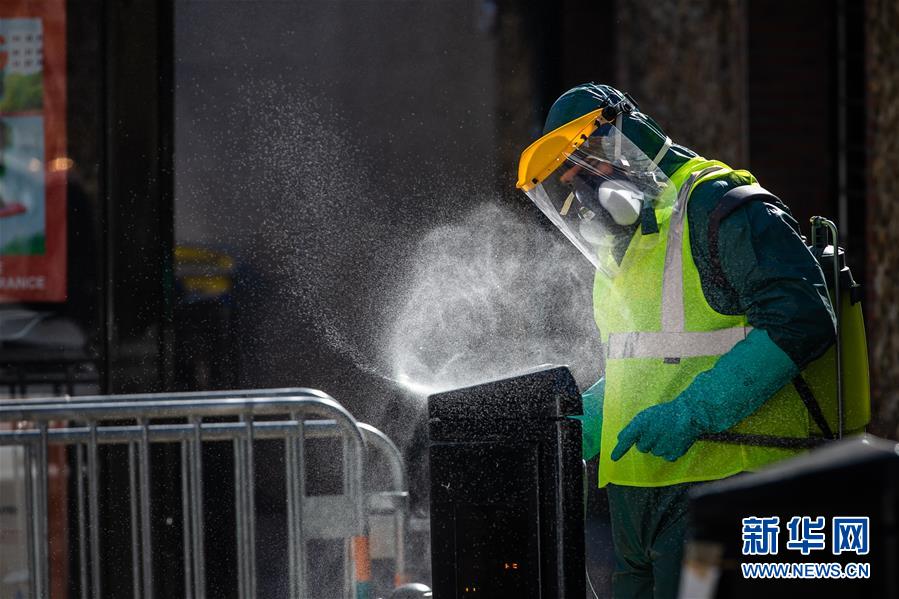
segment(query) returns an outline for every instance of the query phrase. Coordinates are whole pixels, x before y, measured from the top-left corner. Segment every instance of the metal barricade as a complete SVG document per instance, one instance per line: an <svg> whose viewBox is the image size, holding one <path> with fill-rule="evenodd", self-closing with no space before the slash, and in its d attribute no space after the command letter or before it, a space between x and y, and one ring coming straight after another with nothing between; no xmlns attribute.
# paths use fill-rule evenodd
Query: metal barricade
<svg viewBox="0 0 899 599"><path fill-rule="evenodd" d="M368 495L367 514L393 513L393 541L395 565L394 585L398 586L407 582L405 546L406 546L406 532L409 516L409 500L408 481L405 466L400 452L393 442L381 431L365 423L358 423L369 450L376 449L385 459L390 472L391 488L387 490L373 491Z"/></svg>
<svg viewBox="0 0 899 599"><path fill-rule="evenodd" d="M288 596L307 597L306 541L313 538L354 539L354 545L366 539L366 499L362 484L365 438L386 452L394 477L394 495L405 499L405 474L396 448L382 433L366 425L359 425L346 410L324 393L309 388L227 392L159 394L38 400L18 403L0 402L0 421L20 424L16 430L0 430L0 446L20 446L24 450L28 564L32 597L47 597L49 586L47 511L47 454L49 445L62 444L75 447L76 483L77 543L81 596L99 598L103 596L100 562L99 447L106 444L127 444L133 597L154 597L153 554L150 515L150 446L159 442L180 445L183 558L185 597L206 597L202 445L204 441L229 441L233 444L238 597L257 596L254 449L254 440L279 440L284 442L287 524ZM342 445L343 494L339 495L306 495L304 439L338 437ZM405 512L402 500L397 505L397 572L403 572ZM356 580L347 554L343 593L354 595ZM64 428L51 428L51 422L67 422Z"/></svg>

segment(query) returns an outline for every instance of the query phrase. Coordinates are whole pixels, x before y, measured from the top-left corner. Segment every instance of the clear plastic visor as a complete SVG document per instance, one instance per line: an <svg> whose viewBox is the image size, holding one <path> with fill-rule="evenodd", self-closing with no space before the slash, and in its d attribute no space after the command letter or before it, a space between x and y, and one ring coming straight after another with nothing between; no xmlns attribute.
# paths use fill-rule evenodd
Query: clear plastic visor
<svg viewBox="0 0 899 599"><path fill-rule="evenodd" d="M525 193L595 267L609 276L616 275L618 265L632 237L640 228L641 222L655 211L673 205L676 198L674 186L654 162L615 126L607 123L602 125L577 148L563 156L557 168L542 182Z"/></svg>

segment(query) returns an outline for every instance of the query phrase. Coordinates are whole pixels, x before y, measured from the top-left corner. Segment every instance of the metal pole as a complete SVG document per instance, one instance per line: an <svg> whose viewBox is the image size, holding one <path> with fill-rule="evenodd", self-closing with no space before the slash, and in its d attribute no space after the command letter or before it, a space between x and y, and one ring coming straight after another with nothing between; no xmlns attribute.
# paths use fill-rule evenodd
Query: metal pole
<svg viewBox="0 0 899 599"><path fill-rule="evenodd" d="M76 460L77 494L78 530L79 570L80 596L84 599L89 598L88 585L87 562L87 541L85 516L84 487L84 470L85 454L83 443L78 443L76 450Z"/></svg>
<svg viewBox="0 0 899 599"><path fill-rule="evenodd" d="M835 350L836 364L837 424L837 438L843 438L843 395L842 372L841 315L841 300L840 277L841 272L838 233L836 226L831 220L818 216L814 216L809 220L812 226L811 233L812 245L824 248L828 245L826 235L822 246L818 246L818 227L825 227L830 231L833 251L833 285L834 297L832 302L836 321L836 346Z"/></svg>
<svg viewBox="0 0 899 599"><path fill-rule="evenodd" d="M148 422L147 418L140 418L137 423L141 428L141 434L139 446L140 478L141 537L143 577L143 594L148 599L152 599L154 594L153 587L151 508L150 471L150 448Z"/></svg>
<svg viewBox="0 0 899 599"><path fill-rule="evenodd" d="M287 530L288 576L288 596L293 599L299 598L296 561L297 544L294 521L296 517L295 508L296 497L295 493L296 461L294 438L289 432L284 439L285 463L286 520ZM296 420L296 414L291 414L291 419Z"/></svg>
<svg viewBox="0 0 899 599"><path fill-rule="evenodd" d="M205 599L205 565L203 509L202 456L202 442L200 432L201 417L191 416L188 421L194 428L194 434L191 444L191 459L192 499L191 510L194 582L196 596L200 599Z"/></svg>
<svg viewBox="0 0 899 599"><path fill-rule="evenodd" d="M344 539L343 544L344 583L344 597L355 597L354 580L354 564L352 546L352 537Z"/></svg>
<svg viewBox="0 0 899 599"><path fill-rule="evenodd" d="M378 449L387 460L391 473L393 492L390 494L394 511L395 535L396 550L395 554L396 576L396 585L405 582L406 567L405 550L406 536L405 532L409 515L407 474L401 454L395 444L381 431L374 427L360 422L358 426L362 433L367 446Z"/></svg>
<svg viewBox="0 0 899 599"><path fill-rule="evenodd" d="M840 275L841 269L840 264L839 243L838 232L835 224L826 218L818 217L813 217L813 222L816 220L830 231L833 244L833 269L834 291L834 309L836 320L836 384L838 419L838 427L837 438L843 438L843 396L842 373L841 312L841 303Z"/></svg>
<svg viewBox="0 0 899 599"><path fill-rule="evenodd" d="M37 581L38 577L36 551L37 553L36 540L37 536L35 515L39 509L36 503L37 499L34 492L33 475L33 448L30 443L22 446L23 451L26 516L26 538L29 579L29 596L37 597Z"/></svg>
<svg viewBox="0 0 899 599"><path fill-rule="evenodd" d="M134 599L140 599L141 593L140 550L139 533L137 475L137 461L135 451L135 443L128 443L128 450L129 474L129 489L130 495L129 499L130 509L132 565L132 592Z"/></svg>
<svg viewBox="0 0 899 599"><path fill-rule="evenodd" d="M245 423L247 428L245 446L246 456L244 463L246 469L245 476L246 488L245 492L247 513L245 522L247 529L247 535L249 543L247 554L248 589L250 597L255 598L257 585L256 575L255 502L255 488L254 449L253 445L254 435L254 425L252 411L240 417Z"/></svg>
<svg viewBox="0 0 899 599"><path fill-rule="evenodd" d="M90 530L90 555L91 577L91 597L98 599L102 596L100 555L99 503L98 456L97 423L94 419L89 422L90 434L90 439L88 447L88 499Z"/></svg>
<svg viewBox="0 0 899 599"><path fill-rule="evenodd" d="M395 542L396 546L395 555L395 564L396 570L394 580L396 587L407 581L405 553L407 509L405 507L408 503L407 498L395 498L395 502L403 502L403 507L395 506Z"/></svg>
<svg viewBox="0 0 899 599"><path fill-rule="evenodd" d="M827 219L823 219L824 224L830 230L833 241L833 269L835 300L836 332L836 376L838 419L838 439L843 438L843 393L842 376L841 309L840 266L839 243L838 232L835 224Z"/></svg>
<svg viewBox="0 0 899 599"><path fill-rule="evenodd" d="M298 413L294 413L292 419L296 421L298 434L292 441L295 445L296 465L294 481L295 489L295 517L294 521L295 537L297 541L295 560L299 582L297 590L299 598L305 599L307 587L306 539L303 525L304 521L303 507L305 503L306 492L305 461L305 439L306 431L305 422L300 418Z"/></svg>
<svg viewBox="0 0 899 599"><path fill-rule="evenodd" d="M37 560L37 570L39 575L37 588L39 597L49 596L50 589L49 582L49 558L48 503L48 423L42 421L39 425L40 435L40 443L38 447L38 479L37 483L40 509L35 518L39 528L37 540L38 552L36 556Z"/></svg>
<svg viewBox="0 0 899 599"><path fill-rule="evenodd" d="M237 589L240 599L250 598L247 591L245 548L247 544L246 536L244 502L244 468L243 464L244 456L242 447L243 441L239 436L233 440L234 458L234 496L235 506L236 546L237 577L238 581Z"/></svg>
<svg viewBox="0 0 899 599"><path fill-rule="evenodd" d="M192 426L184 424L150 424L148 428L149 442L154 443L172 443L189 442L193 436L194 430ZM98 443L126 445L140 441L141 427L134 425L106 426L97 429ZM233 441L245 432L245 425L235 422L201 423L201 437L203 441ZM254 440L276 440L283 441L286 434L295 434L296 423L288 421L263 421L254 423ZM90 429L86 427L52 428L48 430L48 444L68 444L87 443L90 438ZM344 432L335 420L307 420L306 425L306 438L332 438L338 436ZM19 430L17 431L0 431L0 446L19 446L40 441L40 433L36 430Z"/></svg>
<svg viewBox="0 0 899 599"><path fill-rule="evenodd" d="M189 468L189 447L186 441L180 442L181 465L182 533L183 547L185 599L193 599L192 547L191 543L192 533L192 521L190 513L191 498Z"/></svg>
<svg viewBox="0 0 899 599"><path fill-rule="evenodd" d="M355 568L352 541L352 537L344 540L344 592L346 597L355 597ZM348 466L348 455L349 451L348 444L345 438L341 436L341 468L343 479L343 493L352 497L352 484ZM364 498L364 493L361 487L357 490Z"/></svg>

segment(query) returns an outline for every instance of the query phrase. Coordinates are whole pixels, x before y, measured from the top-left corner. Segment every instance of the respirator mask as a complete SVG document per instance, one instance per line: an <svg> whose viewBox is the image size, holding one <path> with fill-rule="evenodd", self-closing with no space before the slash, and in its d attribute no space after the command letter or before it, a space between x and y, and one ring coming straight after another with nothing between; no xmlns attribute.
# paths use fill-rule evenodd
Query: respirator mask
<svg viewBox="0 0 899 599"><path fill-rule="evenodd" d="M670 145L668 140L653 159L649 157L623 133L621 128L623 113L606 110L595 111L546 135L526 150L522 157L519 185L528 196L594 266L609 276L615 276L622 257L629 246L637 242L642 249L658 243L657 213L674 205L676 189L657 164Z"/></svg>

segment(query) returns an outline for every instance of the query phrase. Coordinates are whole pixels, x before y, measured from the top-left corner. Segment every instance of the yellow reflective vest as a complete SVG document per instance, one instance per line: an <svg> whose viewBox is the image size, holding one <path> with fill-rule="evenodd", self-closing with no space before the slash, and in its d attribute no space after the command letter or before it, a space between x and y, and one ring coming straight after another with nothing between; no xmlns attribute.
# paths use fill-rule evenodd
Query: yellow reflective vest
<svg viewBox="0 0 899 599"><path fill-rule="evenodd" d="M616 462L609 459L620 432L639 411L674 399L690 385L696 375L710 368L751 330L744 315L726 315L716 312L705 299L691 250L687 207L692 189L700 183L725 176L737 177L745 184L756 184L755 178L746 171L734 171L722 163L694 157L670 177L678 191L676 204L656 211L660 232L645 237L638 228L622 259L618 274L612 279L598 272L594 283L594 312L605 350L605 389L599 471L599 485L659 486L719 479L795 455L802 450L697 440L684 456L673 462L633 449ZM809 414L793 385L789 384L728 432L804 439L810 435Z"/></svg>

